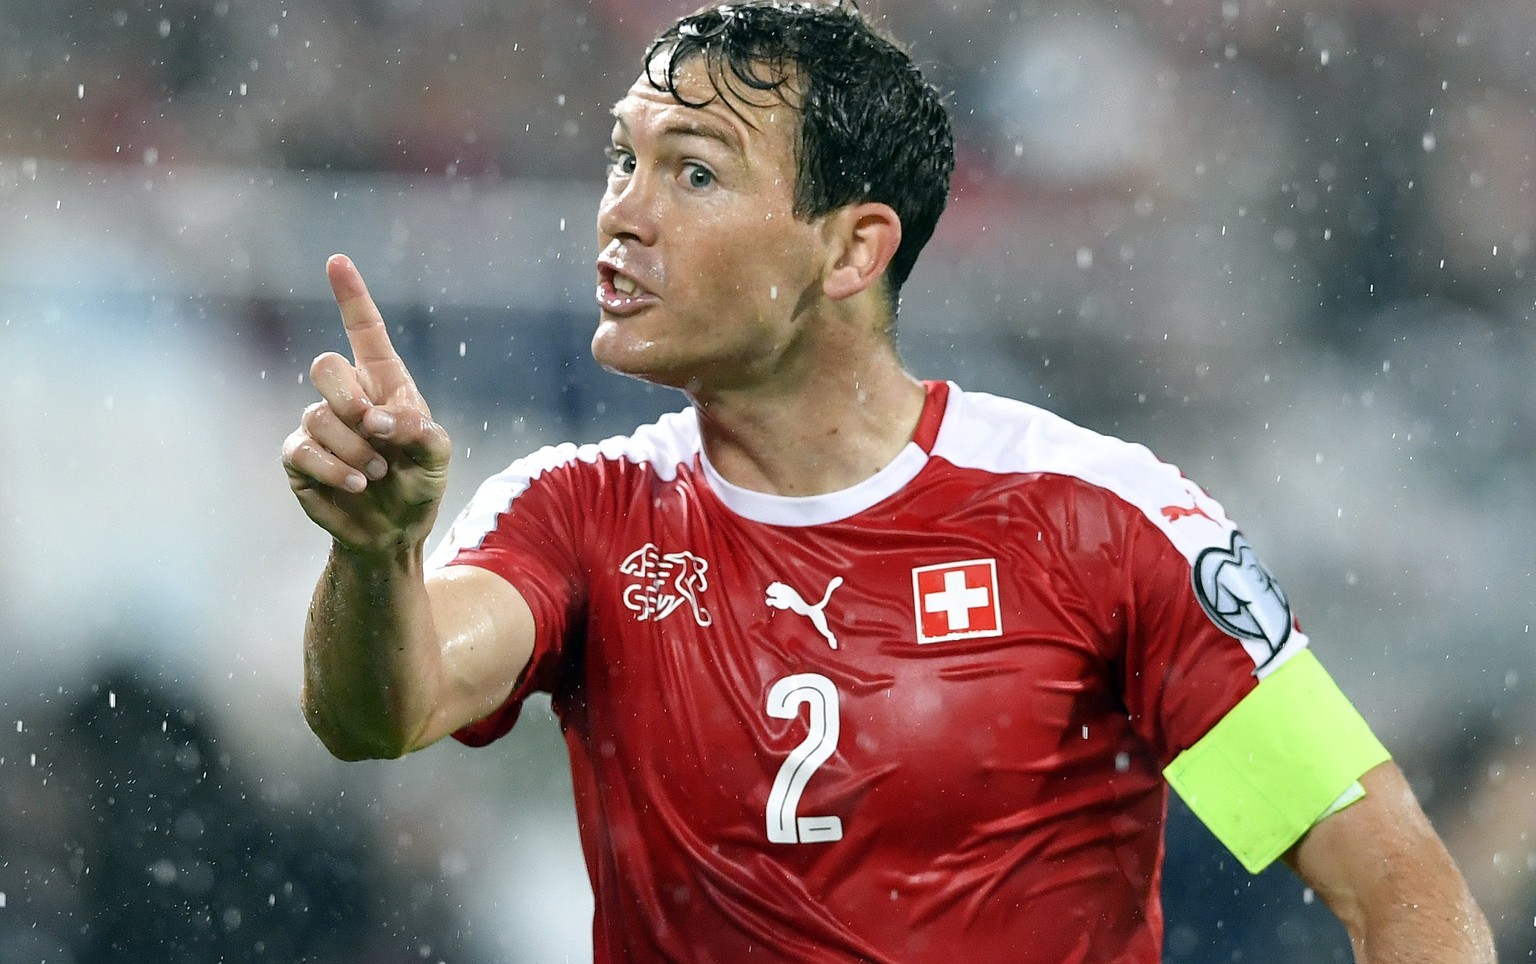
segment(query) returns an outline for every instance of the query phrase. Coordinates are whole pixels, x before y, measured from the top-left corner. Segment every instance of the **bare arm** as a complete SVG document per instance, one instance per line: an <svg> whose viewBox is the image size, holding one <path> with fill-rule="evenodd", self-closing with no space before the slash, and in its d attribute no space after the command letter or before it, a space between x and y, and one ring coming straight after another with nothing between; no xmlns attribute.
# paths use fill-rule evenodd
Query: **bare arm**
<svg viewBox="0 0 1536 964"><path fill-rule="evenodd" d="M1285 857L1301 878L1318 893L1347 928L1358 962L1371 964L1493 964L1495 957L1489 928L1461 876L1395 764L1388 761L1360 778L1368 793L1364 799L1318 823Z"/></svg>
<svg viewBox="0 0 1536 964"><path fill-rule="evenodd" d="M296 496L309 517L333 536L333 549L312 601L305 631L303 710L310 725L334 755L346 759L394 757L429 744L490 711L508 693L532 652L533 620L524 599L500 577L480 569L424 578L424 545L435 521L446 482L451 442L436 422L389 339L384 323L353 263L338 255L326 266L354 355L353 363L332 352L317 357L310 375L323 400L306 409L300 426L283 445L283 462Z"/></svg>
<svg viewBox="0 0 1536 964"><path fill-rule="evenodd" d="M357 556L336 543L312 600L305 632L304 712L310 725L335 756L345 759L390 758L427 746L496 709L513 688L531 653L534 630L532 613L519 593L493 572L471 567L454 567L423 581L421 547L382 557Z"/></svg>

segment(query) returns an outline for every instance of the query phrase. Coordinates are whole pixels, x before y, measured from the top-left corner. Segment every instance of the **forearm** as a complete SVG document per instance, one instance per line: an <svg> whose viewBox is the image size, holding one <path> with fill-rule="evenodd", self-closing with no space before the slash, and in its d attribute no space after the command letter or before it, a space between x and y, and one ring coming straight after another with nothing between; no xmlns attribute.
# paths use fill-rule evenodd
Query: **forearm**
<svg viewBox="0 0 1536 964"><path fill-rule="evenodd" d="M1360 964L1491 964L1495 961L1492 938L1486 919L1464 892L1452 892L1426 899L1422 894L1416 898L1400 897L1368 910L1358 927L1350 928L1356 959Z"/></svg>
<svg viewBox="0 0 1536 964"><path fill-rule="evenodd" d="M423 577L422 550L418 545L385 555L360 555L335 545L312 598L305 629L303 708L308 723L333 754L343 759L392 758L414 749L433 712L439 687L442 654Z"/></svg>
<svg viewBox="0 0 1536 964"><path fill-rule="evenodd" d="M1392 823L1400 838L1380 843L1374 855L1359 868L1353 894L1338 903L1360 964L1494 964L1495 954L1490 928L1450 855L1417 805L1401 808ZM1399 772L1382 769L1367 775L1365 782L1378 800L1392 796L1408 801L1412 796Z"/></svg>
<svg viewBox="0 0 1536 964"><path fill-rule="evenodd" d="M1495 959L1489 927L1453 861L1420 808L1399 768L1387 761L1360 777L1368 795L1317 824L1287 857L1288 862L1331 908L1348 930L1359 964L1491 964Z"/></svg>

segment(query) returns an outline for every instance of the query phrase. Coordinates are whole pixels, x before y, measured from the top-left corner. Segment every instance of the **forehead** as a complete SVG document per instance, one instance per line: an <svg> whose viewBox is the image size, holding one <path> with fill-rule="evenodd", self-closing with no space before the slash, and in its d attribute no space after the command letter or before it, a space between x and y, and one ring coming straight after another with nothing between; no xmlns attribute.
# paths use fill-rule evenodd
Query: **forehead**
<svg viewBox="0 0 1536 964"><path fill-rule="evenodd" d="M792 144L798 133L798 112L776 91L749 91L750 100L733 90L745 86L738 80L733 86L721 75L712 78L704 56L691 56L678 65L675 78L676 97L670 90L657 87L652 81L664 82L670 65L669 55L663 51L651 62L649 71L642 71L611 111L624 129L632 132L638 126L656 126L658 134L708 132L709 136L729 138L743 151L755 142L766 141L777 145ZM729 67L721 66L719 70L729 74Z"/></svg>

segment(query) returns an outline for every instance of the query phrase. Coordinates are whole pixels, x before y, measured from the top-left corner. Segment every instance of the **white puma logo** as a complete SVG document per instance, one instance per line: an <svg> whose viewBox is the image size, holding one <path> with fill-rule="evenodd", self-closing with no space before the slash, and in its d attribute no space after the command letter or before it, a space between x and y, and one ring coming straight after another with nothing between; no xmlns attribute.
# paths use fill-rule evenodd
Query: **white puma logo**
<svg viewBox="0 0 1536 964"><path fill-rule="evenodd" d="M817 630L827 641L832 649L838 649L838 643L828 624L825 609L833 592L844 582L841 576L836 576L831 580L820 603L813 606L807 603L795 589L781 582L773 582L767 589L766 603L774 608L791 611L809 618Z"/></svg>

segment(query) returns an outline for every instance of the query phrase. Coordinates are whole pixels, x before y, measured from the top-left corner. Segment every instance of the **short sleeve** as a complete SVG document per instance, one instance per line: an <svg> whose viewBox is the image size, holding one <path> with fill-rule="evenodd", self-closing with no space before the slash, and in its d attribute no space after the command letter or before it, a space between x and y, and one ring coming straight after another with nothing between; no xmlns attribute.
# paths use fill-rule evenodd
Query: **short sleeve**
<svg viewBox="0 0 1536 964"><path fill-rule="evenodd" d="M1258 872L1284 852L1327 812L1359 797L1358 777L1389 755L1316 660L1279 584L1238 529L1211 525L1203 546L1186 532L1183 545L1171 541L1161 526L1144 523L1128 531L1129 613L1124 686L1133 724L1154 749L1168 781L1202 821L1250 871ZM1224 521L1212 506L1211 519Z"/></svg>
<svg viewBox="0 0 1536 964"><path fill-rule="evenodd" d="M1125 535L1126 599L1126 637L1123 682L1126 703L1136 730L1149 742L1163 766L1195 743L1266 676L1308 645L1282 590L1239 530L1229 525L1198 520L1205 532L1181 533L1184 545L1175 544L1159 525L1133 515ZM1226 520L1212 502L1207 512L1220 523Z"/></svg>
<svg viewBox="0 0 1536 964"><path fill-rule="evenodd" d="M558 449L545 451L520 461L483 483L428 560L428 570L456 565L473 565L498 574L516 588L531 608L536 628L535 645L528 664L505 702L490 715L452 734L461 742L472 747L488 744L506 734L516 722L525 699L534 692L556 692L569 670L568 642L584 592L580 557L579 474L558 460Z"/></svg>

